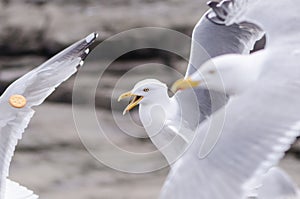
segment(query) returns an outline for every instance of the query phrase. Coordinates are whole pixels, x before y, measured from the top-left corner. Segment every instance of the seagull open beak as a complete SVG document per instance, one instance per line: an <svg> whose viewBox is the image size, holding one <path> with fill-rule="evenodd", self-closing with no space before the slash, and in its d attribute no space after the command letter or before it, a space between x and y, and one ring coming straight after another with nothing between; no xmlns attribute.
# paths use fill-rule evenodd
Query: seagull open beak
<svg viewBox="0 0 300 199"><path fill-rule="evenodd" d="M195 81L193 80L189 77L184 79L183 78L178 80L172 85L171 89L173 93L177 92L179 90L184 90L190 88L196 87L200 85L200 81Z"/></svg>
<svg viewBox="0 0 300 199"><path fill-rule="evenodd" d="M130 92L126 92L126 93L121 94L119 98L118 97L118 101L120 101L126 98L133 97L132 101L128 104L128 106L124 109L123 114L124 115L129 111L139 104L143 98L143 96L139 96L134 94Z"/></svg>

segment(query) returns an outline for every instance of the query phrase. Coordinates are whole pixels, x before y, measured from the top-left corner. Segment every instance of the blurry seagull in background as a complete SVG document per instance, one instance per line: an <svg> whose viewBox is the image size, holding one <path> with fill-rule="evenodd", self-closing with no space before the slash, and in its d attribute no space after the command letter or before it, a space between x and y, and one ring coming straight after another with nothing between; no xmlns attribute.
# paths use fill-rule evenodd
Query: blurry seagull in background
<svg viewBox="0 0 300 199"><path fill-rule="evenodd" d="M97 33L93 33L69 47L41 65L17 80L9 86L0 98L0 110L1 114L0 119L0 199L35 199L39 197L33 193L33 192L22 186L8 179L10 162L11 162L15 148L17 144L18 140L22 138L22 134L27 126L34 113L33 107L40 105L58 86L76 72L78 68L84 64L84 59L86 58L90 51L91 44L94 42L98 35Z"/></svg>
<svg viewBox="0 0 300 199"><path fill-rule="evenodd" d="M223 55L205 63L197 72L182 80L177 81L173 86L174 90L192 87L208 87L212 90L224 92L228 95L233 96L225 107L217 111L209 118L200 124L196 133L196 138L189 149L172 169L163 188L161 198L170 198L233 199L242 199L254 196L260 199L300 199L299 191L287 175L277 168L272 168L281 159L300 133L300 67L299 63L300 41L299 37L300 27L300 18L299 14L300 4L292 0L227 0L220 3L210 3L214 10L206 15L212 22L222 25L229 25L246 21L257 25L265 31L267 40L265 49L250 55ZM210 153L204 157L199 157L200 146L209 127L209 122L214 119L221 119L224 108L226 113L225 121L219 140ZM223 84L218 84L220 78L221 76ZM279 9L281 14L276 14Z"/></svg>

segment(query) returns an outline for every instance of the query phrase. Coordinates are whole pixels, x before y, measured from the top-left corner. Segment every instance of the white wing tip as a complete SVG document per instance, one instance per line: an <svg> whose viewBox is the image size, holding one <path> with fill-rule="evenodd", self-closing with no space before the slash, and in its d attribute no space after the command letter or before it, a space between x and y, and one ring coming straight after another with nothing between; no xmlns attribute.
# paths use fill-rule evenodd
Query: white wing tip
<svg viewBox="0 0 300 199"><path fill-rule="evenodd" d="M82 59L79 64L81 68L84 64L84 61Z"/></svg>
<svg viewBox="0 0 300 199"><path fill-rule="evenodd" d="M8 179L6 181L6 187L5 198L12 199L38 199L39 197L33 193L33 191L27 189L27 188L20 185L19 184Z"/></svg>
<svg viewBox="0 0 300 199"><path fill-rule="evenodd" d="M93 41L98 37L98 33L94 32L95 33L92 33L85 38L87 39L85 39L87 43L91 43Z"/></svg>

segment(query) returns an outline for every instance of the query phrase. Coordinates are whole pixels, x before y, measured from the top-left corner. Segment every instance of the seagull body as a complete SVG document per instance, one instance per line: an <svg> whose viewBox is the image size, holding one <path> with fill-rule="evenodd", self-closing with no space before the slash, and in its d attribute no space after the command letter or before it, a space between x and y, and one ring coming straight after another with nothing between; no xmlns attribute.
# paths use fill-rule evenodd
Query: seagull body
<svg viewBox="0 0 300 199"><path fill-rule="evenodd" d="M78 67L83 65L85 59L89 53L90 49L89 48L97 37L97 33L92 33L84 39L74 44L38 67L23 76L11 84L2 95L0 98L0 107L1 113L0 126L0 199L35 199L39 197L32 192L16 183L11 181L7 178L9 174L9 166L12 159L15 148L19 139L21 139L22 135L34 113L33 107L40 105L55 89L58 86L76 72Z"/></svg>

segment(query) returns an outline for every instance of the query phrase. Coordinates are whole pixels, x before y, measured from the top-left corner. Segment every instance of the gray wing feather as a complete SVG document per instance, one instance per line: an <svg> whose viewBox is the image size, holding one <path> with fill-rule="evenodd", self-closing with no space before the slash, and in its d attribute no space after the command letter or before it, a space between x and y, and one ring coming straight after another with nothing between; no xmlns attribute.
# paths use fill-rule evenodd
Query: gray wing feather
<svg viewBox="0 0 300 199"><path fill-rule="evenodd" d="M34 113L33 107L41 104L55 89L59 85L77 71L78 66L82 65L85 58L89 52L89 48L97 37L95 32L84 39L74 44L35 69L26 74L17 80L8 87L0 99L0 109L2 113L0 123L0 197L3 197L6 179L8 175L9 167L18 139L21 139L23 133ZM23 95L27 100L27 105L21 109L16 109L10 106L8 102L10 96L16 94Z"/></svg>
<svg viewBox="0 0 300 199"><path fill-rule="evenodd" d="M208 60L217 56L234 53L241 54L249 53L253 48L255 44L263 35L263 31L255 25L250 23L245 23L238 25L236 24L229 26L218 25L207 19L205 14L194 28L192 39L192 44L190 58L186 73L186 77L190 76L202 66ZM197 103L200 109L196 109L190 105L190 109L186 109L186 111L182 113L182 118L191 124L192 129L200 122L227 103L228 97L222 93L211 91L201 88L196 88L189 92L176 92L176 98L180 101L187 98L197 98ZM197 113L194 115L195 110L200 110L200 115L198 118Z"/></svg>
<svg viewBox="0 0 300 199"><path fill-rule="evenodd" d="M255 25L250 23L236 24L230 25L232 26L217 25L207 19L205 14L200 20L194 29L192 39L192 44L190 57L189 64L187 69L186 76L190 76L200 68L203 63L210 59L220 55L229 54L248 54L253 48L256 42L263 37L263 31L259 27Z"/></svg>

